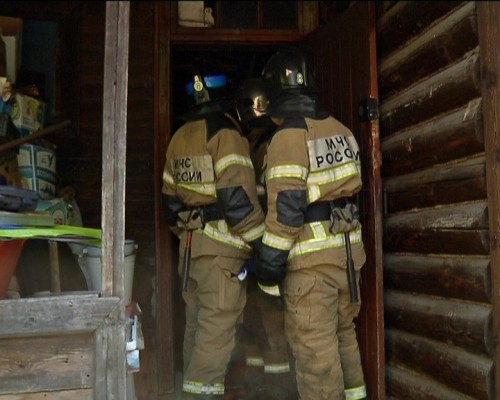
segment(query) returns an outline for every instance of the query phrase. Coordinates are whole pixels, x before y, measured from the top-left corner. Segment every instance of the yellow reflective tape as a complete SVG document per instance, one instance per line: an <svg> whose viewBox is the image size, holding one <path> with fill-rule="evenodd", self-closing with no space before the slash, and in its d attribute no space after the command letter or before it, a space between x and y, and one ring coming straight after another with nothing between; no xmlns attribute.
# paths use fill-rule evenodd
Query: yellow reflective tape
<svg viewBox="0 0 500 400"><path fill-rule="evenodd" d="M290 370L290 366L289 362L283 362L281 363L265 364L264 367L264 372L270 374L288 373Z"/></svg>
<svg viewBox="0 0 500 400"><path fill-rule="evenodd" d="M344 233L339 233L335 235L320 237L297 242L290 251L288 258L290 260L296 257L307 254L331 248L343 247L345 244ZM350 232L350 243L359 243L362 241L361 232L361 228Z"/></svg>
<svg viewBox="0 0 500 400"><path fill-rule="evenodd" d="M317 185L308 185L308 202L309 204L312 203L321 198L321 191L319 186Z"/></svg>
<svg viewBox="0 0 500 400"><path fill-rule="evenodd" d="M263 235L263 233L265 229L265 225L266 224L262 223L261 224L249 230L241 235L242 238L247 242L251 242L256 239Z"/></svg>
<svg viewBox="0 0 500 400"><path fill-rule="evenodd" d="M344 392L345 396L345 400L361 400L366 398L367 394L365 385L354 388L350 388L345 390Z"/></svg>
<svg viewBox="0 0 500 400"><path fill-rule="evenodd" d="M326 232L324 227L322 223L318 221L316 222L309 223L309 225L313 234L314 237L317 238L325 237L326 236Z"/></svg>
<svg viewBox="0 0 500 400"><path fill-rule="evenodd" d="M227 168L231 165L240 165L245 167L249 167L254 168L250 158L241 155L235 154L231 154L224 157L215 163L214 169L217 176L218 176Z"/></svg>
<svg viewBox="0 0 500 400"><path fill-rule="evenodd" d="M185 392L195 394L224 395L224 383L217 383L211 384L194 381L184 380L183 382L183 386L182 390Z"/></svg>
<svg viewBox="0 0 500 400"><path fill-rule="evenodd" d="M264 362L262 357L256 356L247 356L246 361L246 365L249 366L256 367L260 367L264 366Z"/></svg>
<svg viewBox="0 0 500 400"><path fill-rule="evenodd" d="M211 183L199 184L187 184L183 183L185 184L178 184L177 187L180 188L196 193L216 198L216 188L215 184Z"/></svg>
<svg viewBox="0 0 500 400"><path fill-rule="evenodd" d="M223 233L228 233L229 231L228 226L225 220L223 219L216 221L213 222L215 223L217 227L216 229L219 231Z"/></svg>
<svg viewBox="0 0 500 400"><path fill-rule="evenodd" d="M275 297L279 297L280 295L280 290L278 285L268 286L263 285L259 282L258 281L258 285L260 289L261 290L265 293L271 296Z"/></svg>
<svg viewBox="0 0 500 400"><path fill-rule="evenodd" d="M266 231L263 236L262 243L270 247L281 250L284 250L289 251L293 244L295 239L287 238L278 236Z"/></svg>
<svg viewBox="0 0 500 400"><path fill-rule="evenodd" d="M164 171L163 174L163 182L168 185L173 186L175 185L174 180L172 175L166 171Z"/></svg>
<svg viewBox="0 0 500 400"><path fill-rule="evenodd" d="M340 166L317 172L311 172L308 177L307 182L308 186L309 185L317 184L315 185L325 184L338 181L345 178L350 176L359 175L360 173L359 163L352 161Z"/></svg>
<svg viewBox="0 0 500 400"><path fill-rule="evenodd" d="M284 165L278 166L268 169L266 173L266 181L273 179L278 178L295 178L299 179L306 180L308 173L308 169L300 165Z"/></svg>
<svg viewBox="0 0 500 400"><path fill-rule="evenodd" d="M203 230L203 234L215 240L229 245L236 248L247 251L251 251L251 247L247 244L240 238L236 236L229 233L223 232L214 228L210 223L207 223Z"/></svg>

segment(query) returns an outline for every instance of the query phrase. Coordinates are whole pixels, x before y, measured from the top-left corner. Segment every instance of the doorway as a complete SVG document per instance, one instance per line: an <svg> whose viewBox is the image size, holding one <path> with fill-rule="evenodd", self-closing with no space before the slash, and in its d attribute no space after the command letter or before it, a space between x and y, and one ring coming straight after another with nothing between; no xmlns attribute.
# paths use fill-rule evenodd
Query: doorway
<svg viewBox="0 0 500 400"><path fill-rule="evenodd" d="M183 91L176 80L176 74L181 74L192 60L194 55L206 57L223 64L235 84L251 76L258 76L268 58L280 48L295 43L301 43L309 49L306 53L311 53L314 64L321 65L320 79L327 89L324 95L329 111L354 131L361 135L366 178L362 201L365 212L367 252L369 260L362 285L363 310L360 343L366 365L368 391L374 399L385 399L384 372L383 320L380 230L380 183L378 157L378 123L370 121L360 124L358 117L358 106L361 100L376 96L376 61L374 49L374 6L370 3L360 3L327 26L321 28L303 38L299 38L273 41L269 38L261 43L252 38L252 42L237 43L234 33L230 40L222 40L231 34L225 31L218 39L214 35L195 40L178 34L172 35L168 29L160 39L163 43L167 57L159 61L159 66L170 72L162 78L167 91L165 95L165 118L159 120L160 131L174 132L179 123L176 119L176 95ZM178 253L177 244L173 238L173 245L164 249L157 245L159 256L158 265L168 265L165 275L159 279L160 284L167 285L173 294L170 311L165 311L176 334L171 347L179 349L179 332L182 328L179 312L182 305L179 288L180 281L174 259ZM166 227L160 222L160 240L171 237ZM159 148L166 148L169 137L160 137ZM331 91L340 84L345 93L340 99L338 93ZM159 158L158 172L160 176L164 160ZM338 70L342 64L341 72L347 74L342 76L331 73ZM345 55L339 52L340 48L347 50ZM177 356L175 368L181 365ZM355 28L361 24L365 27L361 30ZM353 55L357 57L344 62ZM363 298L363 285L366 290ZM364 75L362 80L357 74Z"/></svg>

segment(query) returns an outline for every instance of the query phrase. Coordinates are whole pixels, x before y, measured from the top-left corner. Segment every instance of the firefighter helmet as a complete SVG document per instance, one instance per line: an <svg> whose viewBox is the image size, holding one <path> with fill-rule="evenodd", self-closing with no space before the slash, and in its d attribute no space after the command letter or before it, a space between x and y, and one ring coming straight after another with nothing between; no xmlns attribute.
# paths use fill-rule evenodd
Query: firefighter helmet
<svg viewBox="0 0 500 400"><path fill-rule="evenodd" d="M187 104L187 111L179 117L185 120L193 120L202 118L209 114L219 112L225 112L234 108L234 100L230 95L230 80L226 74L219 68L215 68L207 62L196 62L192 70L188 72L187 79L184 86Z"/></svg>
<svg viewBox="0 0 500 400"><path fill-rule="evenodd" d="M204 75L200 73L194 73L186 84L185 89L188 99L190 108L207 103L224 99L228 97L227 89L228 81L225 74Z"/></svg>
<svg viewBox="0 0 500 400"><path fill-rule="evenodd" d="M267 115L268 99L263 80L260 78L252 78L244 81L239 90L236 105L236 109L239 120L245 124L263 117Z"/></svg>
<svg viewBox="0 0 500 400"><path fill-rule="evenodd" d="M303 53L297 47L289 47L276 53L268 60L263 69L262 76L268 86L268 94L271 102L283 93L292 93L315 94L317 91L312 74Z"/></svg>

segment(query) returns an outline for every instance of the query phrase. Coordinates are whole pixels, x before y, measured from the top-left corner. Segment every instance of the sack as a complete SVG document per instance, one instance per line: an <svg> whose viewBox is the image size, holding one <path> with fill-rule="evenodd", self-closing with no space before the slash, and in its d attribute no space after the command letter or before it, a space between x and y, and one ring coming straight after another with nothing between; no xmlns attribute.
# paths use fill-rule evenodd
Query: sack
<svg viewBox="0 0 500 400"><path fill-rule="evenodd" d="M334 234L351 231L360 227L359 214L358 208L356 204L352 203L348 203L343 207L336 207L332 208L331 215L331 221L330 232Z"/></svg>

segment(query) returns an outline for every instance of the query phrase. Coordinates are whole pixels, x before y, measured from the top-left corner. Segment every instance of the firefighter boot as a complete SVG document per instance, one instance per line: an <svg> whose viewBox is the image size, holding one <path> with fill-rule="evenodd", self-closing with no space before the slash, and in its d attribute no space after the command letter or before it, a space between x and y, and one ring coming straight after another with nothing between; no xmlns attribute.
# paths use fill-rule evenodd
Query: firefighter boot
<svg viewBox="0 0 500 400"><path fill-rule="evenodd" d="M345 397L346 400L367 400L366 388L364 385L358 387L345 389L344 393Z"/></svg>
<svg viewBox="0 0 500 400"><path fill-rule="evenodd" d="M205 394L199 394L189 393L183 392L181 398L183 400L223 400L224 396L223 395Z"/></svg>

